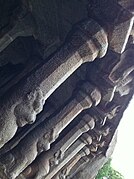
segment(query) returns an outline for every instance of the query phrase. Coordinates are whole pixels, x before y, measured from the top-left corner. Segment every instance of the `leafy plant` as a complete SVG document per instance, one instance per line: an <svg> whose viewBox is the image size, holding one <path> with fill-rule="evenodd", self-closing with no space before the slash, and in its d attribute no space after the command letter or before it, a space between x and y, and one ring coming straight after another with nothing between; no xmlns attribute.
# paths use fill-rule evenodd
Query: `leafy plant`
<svg viewBox="0 0 134 179"><path fill-rule="evenodd" d="M96 179L105 179L103 178L110 179L123 179L125 178L121 175L123 174L121 174L117 171L112 168L111 165L111 160L113 159L109 159L107 163L105 164L104 165L99 171L97 177L96 175Z"/></svg>

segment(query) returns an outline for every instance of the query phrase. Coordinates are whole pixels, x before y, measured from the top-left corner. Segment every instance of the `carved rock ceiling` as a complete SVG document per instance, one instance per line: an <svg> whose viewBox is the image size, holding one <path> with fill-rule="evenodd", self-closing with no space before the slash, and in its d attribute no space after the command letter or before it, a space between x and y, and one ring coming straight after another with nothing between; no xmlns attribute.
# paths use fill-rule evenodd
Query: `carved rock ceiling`
<svg viewBox="0 0 134 179"><path fill-rule="evenodd" d="M73 179L77 178L82 179L93 179L102 165L106 162L113 152L117 137L117 129L123 113L132 97L134 92L134 47L133 2L129 0L112 1L104 0L36 0L12 0L2 1L0 3L0 179Z"/></svg>

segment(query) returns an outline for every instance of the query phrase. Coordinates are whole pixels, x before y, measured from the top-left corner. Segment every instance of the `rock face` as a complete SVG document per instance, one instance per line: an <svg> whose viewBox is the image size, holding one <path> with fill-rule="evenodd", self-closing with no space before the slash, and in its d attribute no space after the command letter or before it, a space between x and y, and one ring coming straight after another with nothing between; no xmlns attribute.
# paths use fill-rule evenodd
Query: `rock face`
<svg viewBox="0 0 134 179"><path fill-rule="evenodd" d="M1 10L1 14L0 39L0 112L0 178L5 179L44 179L94 178L98 171L111 155L115 145L115 136L118 125L125 110L133 94L134 84L134 65L133 22L133 11L130 7L131 1L110 2L106 1L94 0L89 1L85 0L71 0L73 1L59 0L46 1L40 0L22 0L21 3L16 0L11 2L3 2L2 6L5 11ZM109 9L114 8L113 12Z"/></svg>

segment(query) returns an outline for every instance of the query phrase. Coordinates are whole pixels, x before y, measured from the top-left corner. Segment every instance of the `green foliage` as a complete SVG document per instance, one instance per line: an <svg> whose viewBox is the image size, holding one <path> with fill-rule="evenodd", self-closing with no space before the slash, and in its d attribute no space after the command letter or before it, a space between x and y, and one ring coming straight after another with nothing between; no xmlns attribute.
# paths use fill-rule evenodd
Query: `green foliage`
<svg viewBox="0 0 134 179"><path fill-rule="evenodd" d="M124 179L124 178L118 171L114 170L111 166L111 159L109 159L107 163L100 169L96 178L97 179L103 179L103 177L107 177L109 179Z"/></svg>

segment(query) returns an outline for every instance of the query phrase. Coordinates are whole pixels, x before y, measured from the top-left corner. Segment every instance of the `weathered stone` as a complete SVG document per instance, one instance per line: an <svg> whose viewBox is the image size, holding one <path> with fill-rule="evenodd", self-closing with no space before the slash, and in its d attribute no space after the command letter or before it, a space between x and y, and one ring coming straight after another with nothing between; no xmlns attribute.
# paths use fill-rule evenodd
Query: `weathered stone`
<svg viewBox="0 0 134 179"><path fill-rule="evenodd" d="M100 87L102 91L102 100L105 105L113 100L115 94L116 88L116 84L111 83L111 81L107 78L103 77L105 78L100 78L100 86L102 87ZM105 82L105 86L104 84Z"/></svg>
<svg viewBox="0 0 134 179"><path fill-rule="evenodd" d="M134 11L134 4L133 0L126 0L128 1L124 0L120 0L118 3L124 8L128 10L133 13Z"/></svg>
<svg viewBox="0 0 134 179"><path fill-rule="evenodd" d="M71 175L77 172L81 166L82 167L85 163L89 162L89 159L91 162L92 158L93 157L89 157L90 155L90 153L87 153L84 155L80 158L78 158L80 159L76 161L78 162L75 161L75 165L74 163L72 167L69 172L70 173L66 173L68 174L66 178L68 179L71 178ZM90 150L90 148L88 147L89 152ZM77 159L78 159L77 157L76 160Z"/></svg>
<svg viewBox="0 0 134 179"><path fill-rule="evenodd" d="M49 49L47 48L47 52L45 49L45 53L48 53L48 50L53 47L51 46L56 46L64 41L66 36L71 29L73 24L75 24L84 19L87 17L87 7L88 1L86 0L79 1L77 0L68 1L64 0L58 1L60 0L51 0L51 2L48 0L45 1L41 0L30 0L29 2L25 1L27 4L27 6L31 13L36 23L37 28L36 26L37 31L36 32L35 37L44 44L45 48L49 47ZM73 16L76 12L77 16Z"/></svg>
<svg viewBox="0 0 134 179"><path fill-rule="evenodd" d="M116 87L116 92L117 92L121 95L119 96L124 96L129 94L132 88L132 84L134 73L134 71L133 66L129 65L131 66L127 68L129 69L124 70L124 73L121 79L119 79L119 80ZM125 58L128 58L126 59L131 60L132 56L131 58L131 54L129 54L130 56L127 55ZM126 66L128 65L123 64Z"/></svg>
<svg viewBox="0 0 134 179"><path fill-rule="evenodd" d="M102 61L102 63L99 63L97 60L98 64L97 66L95 62L94 66L93 63L90 67L90 64L88 69L87 67L87 80L92 82L99 86L101 90L102 98L103 105L105 105L113 100L116 89L116 85L118 84L113 83L108 77L111 71L111 68L107 67L108 63L106 66L105 61ZM103 60L107 59L106 58L106 57L109 58L109 54L108 52L108 57L107 54L106 54L105 58ZM96 73L92 73L92 69L94 71L96 71ZM114 61L114 65L112 64L113 68L116 63Z"/></svg>
<svg viewBox="0 0 134 179"><path fill-rule="evenodd" d="M45 122L38 127L38 126L27 136L21 141L20 142L13 150L9 151L9 154L6 154L6 157L11 156L11 160L9 160L6 165L4 158L2 164L6 166L6 174L13 178L16 176L30 164L36 157L39 154L44 150L46 150L50 149L50 144L56 140L61 132L82 110L89 108L93 105L98 105L99 101L100 103L101 96L100 92L93 86L88 83L84 83L82 87L80 89L78 93L61 111L47 122ZM85 125L83 130L87 130L94 127L94 123L93 118L91 122L91 118L90 116L84 120L88 121L89 119L89 124L84 124ZM77 139L78 136L82 134L81 130L72 138ZM81 122L80 125L76 130L80 130ZM67 145L68 147L71 142L70 141ZM92 125L89 129L89 126L87 125ZM12 160L14 160L14 162L12 165ZM10 171L11 166L12 166L12 170ZM72 140L71 136L69 140ZM83 126L83 122L82 125Z"/></svg>
<svg viewBox="0 0 134 179"><path fill-rule="evenodd" d="M134 71L134 62L133 57L134 53L133 49L129 49L125 51L121 56L120 60L115 66L111 72L109 76L109 79L115 83L117 83L122 80L126 80L125 79L130 73Z"/></svg>
<svg viewBox="0 0 134 179"><path fill-rule="evenodd" d="M87 163L91 163L96 160L98 156L102 156L103 151L101 146L101 151L100 148L98 148L99 145L98 144L94 144L92 143L89 147L88 145L88 150L89 148L90 154L89 152L82 156L77 162L78 163L75 163L71 169L69 175L68 173L67 179L74 178L71 176L74 176L77 172L78 174L81 169L87 167L85 166L89 164Z"/></svg>
<svg viewBox="0 0 134 179"><path fill-rule="evenodd" d="M98 129L95 128L94 131L99 137L101 135L105 137L109 135L112 129L111 128L113 127L106 125Z"/></svg>
<svg viewBox="0 0 134 179"><path fill-rule="evenodd" d="M132 73L125 78L122 79L122 81L121 79L117 85L117 89L116 90L119 88L123 87L127 85L133 81L133 73Z"/></svg>
<svg viewBox="0 0 134 179"><path fill-rule="evenodd" d="M47 118L53 113L55 108L51 105L49 105L51 104L47 105L45 109L47 110L44 110L38 115L37 120L36 122L30 125L26 126L19 131L9 142L0 149L0 155L4 154L5 153L6 153L11 150L18 145L19 145L19 142L24 139L25 140L27 140L28 142L27 136L30 132L34 130L36 127L40 125L40 123L45 122L46 118ZM23 138L27 137L26 138L26 139ZM32 133L33 135L33 132Z"/></svg>
<svg viewBox="0 0 134 179"><path fill-rule="evenodd" d="M39 46L37 42L35 41L33 37L22 37L18 38L9 45L5 50L0 53L0 96L3 96L12 86L16 84L33 70L43 61L44 61L40 56L39 50Z"/></svg>
<svg viewBox="0 0 134 179"><path fill-rule="evenodd" d="M46 179L51 178L65 165L84 147L87 145L89 145L92 143L92 139L89 135L85 133L69 147L65 149L64 150L64 146L70 137L70 133L68 133L65 137L46 153L42 153L29 167L19 176L22 176L26 178L30 176L30 177L35 176L36 179L38 178L45 177ZM62 147L63 145L64 153L62 151ZM33 170L37 165L36 171L34 170ZM30 171L30 174L29 172L27 176L27 171ZM64 156L62 155L64 154Z"/></svg>
<svg viewBox="0 0 134 179"><path fill-rule="evenodd" d="M124 21L126 22L120 22L116 21L116 23L119 25L115 26L115 27L112 34L111 39L111 43L110 41L111 45L110 43L112 49L119 53L122 53L125 49L129 36L131 32L134 20L133 15L130 19L126 20ZM123 15L125 17L128 15L124 13L126 12L122 12L120 15L121 19ZM120 39L119 37L120 34Z"/></svg>
<svg viewBox="0 0 134 179"><path fill-rule="evenodd" d="M31 178L34 179L46 178L44 179L69 178L90 178L94 178L99 168L106 162L107 158L111 156L111 142L121 118L132 96L134 83L133 77L134 73L133 62L129 56L133 55L133 34L132 30L127 45L126 43L129 33L131 27L126 25L132 22L132 11L126 8L123 0L119 2L114 0L108 1L91 0L89 15L93 17L96 21L88 19L84 21L87 11L88 0L74 0L70 1L62 0L54 0L50 1L38 0L23 0L22 3L29 13L18 17L14 27L23 20L30 14L34 17L35 28L34 35L42 44L41 52L44 52L43 56L46 61L42 61L36 70L30 69L24 78L15 77L16 83L12 83L11 77L1 83L1 85L16 84L0 98L0 113L1 117L0 126L0 140L2 137L2 144L7 143L0 151L0 178L5 179L25 179ZM107 37L110 44L108 53L102 60L98 59L106 53L107 45ZM52 102L55 108L50 111L46 106ZM84 62L84 69L76 71ZM119 34L118 30L124 26L124 31ZM46 100L46 105L42 114L40 113ZM65 41L64 40L71 28L72 31ZM93 61L96 57L100 57L90 64L85 62ZM16 62L9 59L6 64L10 61L13 65ZM33 125L24 125L30 122L35 122ZM57 49L62 44L61 48L54 52L53 48ZM125 52L120 54L125 46ZM34 57L41 58L36 53ZM27 69L31 67L25 63ZM78 22L73 29L72 25ZM102 26L99 25L95 22L99 22ZM66 83L65 80L70 77ZM64 85L60 86L64 81ZM13 136L17 130L17 134ZM45 58L51 55L50 58ZM37 120L35 121L38 112ZM48 114L49 117L44 117ZM18 83L21 78L22 80Z"/></svg>
<svg viewBox="0 0 134 179"><path fill-rule="evenodd" d="M124 96L129 94L131 90L131 86L129 84L127 85L118 87L116 90L116 92L119 92L120 96Z"/></svg>
<svg viewBox="0 0 134 179"><path fill-rule="evenodd" d="M91 17L98 20L104 24L105 24L106 27L108 32L109 32L109 45L112 50L119 53L122 53L125 49L128 39L132 29L133 23L134 17L133 19L133 14L126 9L124 9L117 1L111 0L109 3L109 0L104 0L100 2L100 0L92 0L89 9L89 13L90 17ZM111 12L111 8L112 6L112 10Z"/></svg>
<svg viewBox="0 0 134 179"><path fill-rule="evenodd" d="M93 159L95 160L89 160L88 162L88 159L86 163L85 161L85 165L82 165L82 167L74 173L73 172L70 178L73 179L84 179L95 178L99 170L107 161L112 154L116 144L117 140L117 132L112 139L111 142L108 147L106 151L107 155L106 153L105 156L101 154L100 156L95 155L97 156Z"/></svg>
<svg viewBox="0 0 134 179"><path fill-rule="evenodd" d="M34 33L35 27L34 29L34 24L35 24L33 19L30 13L29 14L24 17L26 18L21 18L12 29L1 38L0 39L0 52L1 52L12 42L18 37L21 36L32 36Z"/></svg>
<svg viewBox="0 0 134 179"><path fill-rule="evenodd" d="M102 60L97 59L92 63L94 63L94 67L98 73L98 70L101 74L100 77L106 79L107 76L118 62L119 62L121 54L119 54L116 52L111 50L110 47L109 47L106 54L102 59ZM90 66L90 65L91 64L87 65ZM93 65L92 66L93 68Z"/></svg>
<svg viewBox="0 0 134 179"><path fill-rule="evenodd" d="M65 38L70 30L71 30L72 26L73 25L81 21L82 20L87 18L87 7L88 1L86 0L82 0L81 2L77 0L74 0L67 2L64 0L61 2L57 0L52 0L50 4L49 0L44 1L42 0L35 1L31 0L27 2L28 1L24 0L22 3L24 4L23 10L19 16L15 26L6 34L2 37L1 42L1 46L0 50L2 50L17 37L20 36L27 36L32 35L37 39L39 40L42 45L43 43L44 53L44 57L47 57L52 53L64 42ZM78 14L76 15L78 16L73 16L74 13ZM54 16L52 15L55 14Z"/></svg>
<svg viewBox="0 0 134 179"><path fill-rule="evenodd" d="M1 136L0 143L0 147L1 147L9 140L10 140L17 130L18 126L21 127L28 123L34 122L35 118L37 113L41 112L44 102L42 91L41 92L40 88L38 88L33 92L35 93L31 92L31 93L26 95L23 101L18 100L17 102L16 100L16 106L11 106L11 104L8 100L8 106L0 104L2 105L1 109L2 113L0 115L1 130L0 135ZM8 107L8 113L6 112L7 110ZM18 120L15 119L17 118Z"/></svg>
<svg viewBox="0 0 134 179"><path fill-rule="evenodd" d="M86 146L79 152L78 153L78 154L64 166L52 179L56 179L67 178L69 177L69 172L70 174L71 168L72 170L74 166L77 168L81 159L84 159L82 158L90 154L90 148ZM76 166L77 163L77 167Z"/></svg>
<svg viewBox="0 0 134 179"><path fill-rule="evenodd" d="M73 34L69 42L56 53L49 61L49 62L36 69L33 73L24 80L17 84L14 89L10 90L10 92L5 94L7 96L2 98L0 112L0 123L3 127L0 130L0 137L1 139L0 144L0 148L13 137L17 130L18 126L21 127L28 123L31 123L35 121L37 115L42 109L46 99L54 92L56 88L57 88L83 63L89 61L93 61L97 56L102 57L106 52L108 43L107 40L107 36L103 29L93 20L89 20L82 23L76 30ZM10 96L10 99L7 97Z"/></svg>

